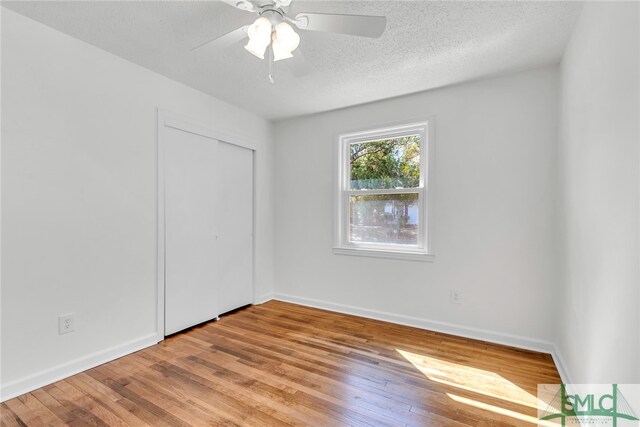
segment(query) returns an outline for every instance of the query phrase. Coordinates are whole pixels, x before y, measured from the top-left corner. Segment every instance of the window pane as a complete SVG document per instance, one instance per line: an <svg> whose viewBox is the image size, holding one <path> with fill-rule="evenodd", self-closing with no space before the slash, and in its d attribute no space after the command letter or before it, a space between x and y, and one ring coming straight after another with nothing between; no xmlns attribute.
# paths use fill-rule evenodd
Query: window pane
<svg viewBox="0 0 640 427"><path fill-rule="evenodd" d="M420 135L411 136L360 143L350 143L350 189L354 190L361 189L414 188L419 186L420 178Z"/></svg>
<svg viewBox="0 0 640 427"><path fill-rule="evenodd" d="M418 196L417 192L408 194L356 195L350 196L350 224L349 241L355 243L373 243L411 245L418 245L417 235L418 231L419 209Z"/></svg>

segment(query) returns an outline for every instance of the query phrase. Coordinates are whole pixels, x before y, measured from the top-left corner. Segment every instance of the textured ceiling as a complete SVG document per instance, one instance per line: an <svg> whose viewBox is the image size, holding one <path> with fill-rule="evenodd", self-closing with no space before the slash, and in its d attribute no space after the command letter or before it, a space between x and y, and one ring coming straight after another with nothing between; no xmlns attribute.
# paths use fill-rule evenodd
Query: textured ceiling
<svg viewBox="0 0 640 427"><path fill-rule="evenodd" d="M387 30L379 40L344 35L302 31L300 48L314 69L312 73L300 78L292 77L284 60L274 64L275 85L267 81L268 64L245 52L240 43L216 54L206 50L191 52L192 47L253 21L257 16L214 1L87 1L35 1L3 2L4 6L61 31L173 79L270 119L279 119L354 105L425 90L492 75L558 62L581 8L578 2L524 2L333 1L312 1L294 0L291 11L384 15L388 18Z"/></svg>

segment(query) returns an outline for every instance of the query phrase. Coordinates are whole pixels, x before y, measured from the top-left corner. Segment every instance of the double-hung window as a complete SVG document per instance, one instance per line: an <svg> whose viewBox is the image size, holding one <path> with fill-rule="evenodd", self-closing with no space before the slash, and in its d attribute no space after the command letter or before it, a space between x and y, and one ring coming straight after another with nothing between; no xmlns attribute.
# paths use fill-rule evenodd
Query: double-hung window
<svg viewBox="0 0 640 427"><path fill-rule="evenodd" d="M371 256L429 261L433 259L430 242L430 176L433 148L433 120L388 127L367 131L339 135L338 159L339 163L337 198L337 217L335 235L334 253L338 254Z"/></svg>

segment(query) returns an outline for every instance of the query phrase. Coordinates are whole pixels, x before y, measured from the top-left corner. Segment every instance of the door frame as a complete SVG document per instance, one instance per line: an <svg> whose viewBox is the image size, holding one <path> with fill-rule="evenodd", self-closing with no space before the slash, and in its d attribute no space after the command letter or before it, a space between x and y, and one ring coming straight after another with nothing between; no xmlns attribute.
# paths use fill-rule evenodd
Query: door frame
<svg viewBox="0 0 640 427"><path fill-rule="evenodd" d="M225 130L221 130L165 110L157 109L157 133L156 137L157 161L157 240L157 321L156 326L158 342L164 340L165 336L165 196L165 164L166 128L171 128L252 150L253 162L252 227L252 286L253 304L257 302L255 281L256 251L255 231L256 223L256 163L257 143L251 139Z"/></svg>

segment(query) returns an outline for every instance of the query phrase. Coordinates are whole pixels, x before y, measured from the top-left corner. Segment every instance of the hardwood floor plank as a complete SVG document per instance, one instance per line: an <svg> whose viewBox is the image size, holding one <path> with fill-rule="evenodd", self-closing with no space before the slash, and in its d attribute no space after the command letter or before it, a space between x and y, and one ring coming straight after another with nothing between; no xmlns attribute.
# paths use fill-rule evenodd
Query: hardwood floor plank
<svg viewBox="0 0 640 427"><path fill-rule="evenodd" d="M28 409L32 413L38 413L39 419L43 425L60 425L63 421L55 415L50 409L39 401L34 395L30 394L26 394L18 398Z"/></svg>
<svg viewBox="0 0 640 427"><path fill-rule="evenodd" d="M230 426L394 426L447 426L458 427L531 425L536 416L535 402L538 383L561 383L550 355L368 319L275 301L224 315L219 322L206 323L170 337L161 343L0 404L0 425L5 426Z"/></svg>
<svg viewBox="0 0 640 427"><path fill-rule="evenodd" d="M95 380L90 376L85 373L80 374L67 379L68 382L73 385L85 394L90 396L119 418L124 421L126 425L149 426L142 419L137 417L131 412L125 409L119 402L124 398L103 384Z"/></svg>
<svg viewBox="0 0 640 427"><path fill-rule="evenodd" d="M19 398L17 399L13 399L7 402L7 409L13 414L15 419L18 420L26 425L40 426L44 425L40 418L39 413L30 411L22 402Z"/></svg>
<svg viewBox="0 0 640 427"><path fill-rule="evenodd" d="M13 427L23 427L27 425L12 411L8 405L0 408L0 426Z"/></svg>
<svg viewBox="0 0 640 427"><path fill-rule="evenodd" d="M67 396L63 388L65 388L64 380L45 387L44 386L44 391L61 405L68 410L65 421L67 425L80 426L90 426L103 427L108 425L96 414L92 412L93 406L88 404L86 400L83 402L75 402L71 396Z"/></svg>

